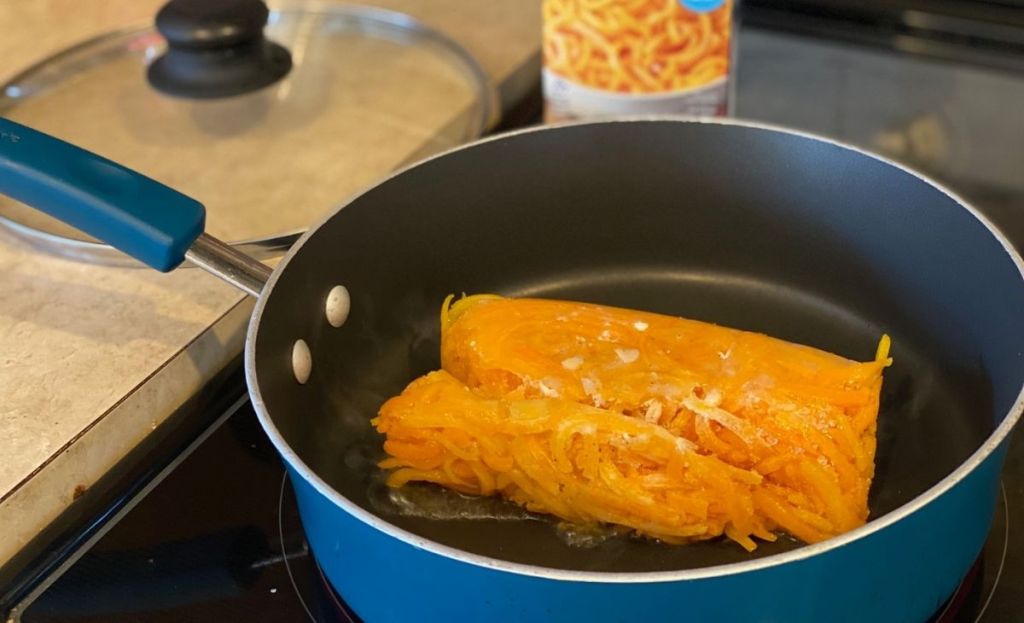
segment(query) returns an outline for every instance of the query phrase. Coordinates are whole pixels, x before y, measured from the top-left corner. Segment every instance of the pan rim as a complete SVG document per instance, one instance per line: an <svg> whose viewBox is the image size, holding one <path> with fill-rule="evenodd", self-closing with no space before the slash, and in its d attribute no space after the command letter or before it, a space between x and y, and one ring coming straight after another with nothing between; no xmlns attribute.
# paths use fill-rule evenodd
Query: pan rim
<svg viewBox="0 0 1024 623"><path fill-rule="evenodd" d="M611 584L656 583L702 580L755 572L809 559L854 543L882 531L928 506L970 475L1004 443L1024 412L1024 382L1019 390L1016 399L998 426L967 459L949 474L903 505L853 530L827 540L753 560L683 570L616 572L571 570L514 562L470 552L426 538L399 527L359 506L332 488L304 462L283 437L270 416L262 397L255 369L255 346L263 312L276 283L292 259L316 232L343 209L373 189L410 170L446 155L487 143L521 135L567 127L645 122L671 122L742 127L802 137L851 151L896 168L924 182L950 198L982 224L1004 249L1024 282L1024 260L1002 231L968 201L941 183L905 165L870 151L827 137L780 125L733 118L712 118L677 115L654 114L621 116L599 120L571 121L530 127L493 135L433 155L402 168L339 205L307 230L278 264L256 302L247 331L244 358L245 375L251 400L261 426L287 465L331 502L364 524L408 545L455 561L490 570L547 580Z"/></svg>

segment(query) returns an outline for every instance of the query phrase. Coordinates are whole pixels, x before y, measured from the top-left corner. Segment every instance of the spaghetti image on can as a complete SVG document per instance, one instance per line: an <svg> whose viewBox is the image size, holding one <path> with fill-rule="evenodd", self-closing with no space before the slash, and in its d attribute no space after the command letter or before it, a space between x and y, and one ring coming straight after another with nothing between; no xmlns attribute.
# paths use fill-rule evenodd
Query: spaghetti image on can
<svg viewBox="0 0 1024 623"><path fill-rule="evenodd" d="M719 116L728 114L729 104L734 0L542 0L543 22L543 83L546 121L595 118L627 114L671 113L704 116Z"/></svg>

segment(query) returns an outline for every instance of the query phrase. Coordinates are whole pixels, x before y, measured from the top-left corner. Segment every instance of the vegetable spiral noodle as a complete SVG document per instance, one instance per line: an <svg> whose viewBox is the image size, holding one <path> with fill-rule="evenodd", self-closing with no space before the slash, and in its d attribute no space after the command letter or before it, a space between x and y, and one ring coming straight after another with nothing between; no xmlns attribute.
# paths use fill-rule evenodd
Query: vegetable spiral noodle
<svg viewBox="0 0 1024 623"><path fill-rule="evenodd" d="M731 533L744 536L754 533L770 539L772 535L754 513L754 488L763 478L754 471L735 468L709 456L696 454L689 443L653 423L572 402L546 399L510 400L482 398L442 369L417 380L400 395L386 403L375 423L386 436L385 449L391 457L381 465L392 470L388 483L398 487L410 481L433 482L474 496L498 494L536 512L553 514L565 520L582 524L604 523L625 526L669 542L680 542Z"/></svg>
<svg viewBox="0 0 1024 623"><path fill-rule="evenodd" d="M874 470L875 433L883 369L890 364L888 336L883 336L873 360L863 363L763 335L680 318L597 305L537 299L511 299L482 295L444 303L441 314L443 369L420 378L382 406L374 425L386 436L384 463L392 487L415 481L429 482L474 495L500 495L534 511L577 523L612 525L674 544L724 535L749 550L781 530L810 544L863 525L868 515L867 496Z"/></svg>

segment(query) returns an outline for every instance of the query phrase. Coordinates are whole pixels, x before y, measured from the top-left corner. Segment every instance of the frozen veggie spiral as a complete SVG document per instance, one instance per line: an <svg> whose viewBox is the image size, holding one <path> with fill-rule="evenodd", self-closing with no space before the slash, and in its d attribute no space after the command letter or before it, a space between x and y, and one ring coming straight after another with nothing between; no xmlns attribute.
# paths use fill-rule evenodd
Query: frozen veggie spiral
<svg viewBox="0 0 1024 623"><path fill-rule="evenodd" d="M471 494L501 495L534 511L553 514L567 521L617 525L649 537L675 543L726 535L750 551L757 546L752 537L770 540L778 529L806 542L816 542L863 525L868 515L867 496L874 468L875 432L883 370L888 364L889 338L883 335L874 360L862 363L759 334L669 316L596 305L537 299L511 299L482 295L445 303L442 312L442 370L417 380L382 407L374 425L386 436L384 469L391 470L389 485L400 486L409 481L430 482Z"/></svg>

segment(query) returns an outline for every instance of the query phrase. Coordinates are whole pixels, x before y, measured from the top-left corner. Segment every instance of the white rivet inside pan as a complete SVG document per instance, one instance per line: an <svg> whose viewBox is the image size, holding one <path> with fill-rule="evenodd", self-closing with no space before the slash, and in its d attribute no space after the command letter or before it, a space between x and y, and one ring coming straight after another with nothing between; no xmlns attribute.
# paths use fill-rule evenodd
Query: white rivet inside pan
<svg viewBox="0 0 1024 623"><path fill-rule="evenodd" d="M310 377L312 364L312 359L310 350L306 342L302 339L297 339L293 346L292 353L292 362L293 372L297 381L301 384L305 384Z"/></svg>
<svg viewBox="0 0 1024 623"><path fill-rule="evenodd" d="M349 292L345 286L337 285L330 290L326 300L326 316L329 323L335 328L340 327L344 324L349 314L351 305Z"/></svg>

